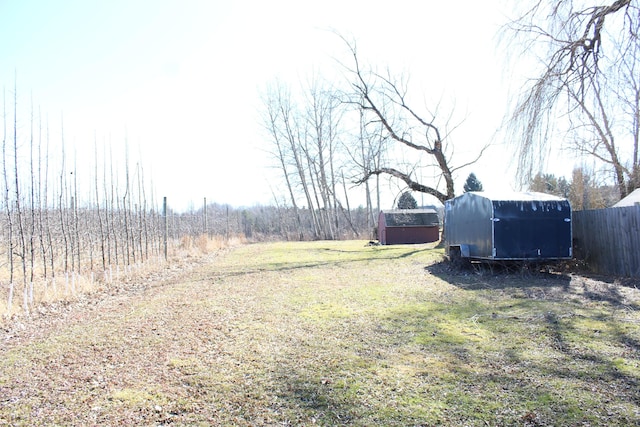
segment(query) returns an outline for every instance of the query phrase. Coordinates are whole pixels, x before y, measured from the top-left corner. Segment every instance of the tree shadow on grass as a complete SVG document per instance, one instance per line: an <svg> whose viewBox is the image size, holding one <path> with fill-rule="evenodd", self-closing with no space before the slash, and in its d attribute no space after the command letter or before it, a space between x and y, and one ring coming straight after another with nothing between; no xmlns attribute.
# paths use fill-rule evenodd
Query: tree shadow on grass
<svg viewBox="0 0 640 427"><path fill-rule="evenodd" d="M461 289L472 291L497 289L504 290L524 290L526 295L533 298L548 297L560 298L570 296L578 297L587 301L608 303L613 307L636 311L640 310L640 301L630 301L624 288L638 289L633 279L610 278L605 281L599 276L579 274L568 270L565 264L561 263L550 264L504 263L477 263L455 264L445 259L439 262L426 266L425 271Z"/></svg>
<svg viewBox="0 0 640 427"><path fill-rule="evenodd" d="M274 367L273 374L275 380L275 388L273 392L278 399L274 400L273 409L279 416L283 425L351 425L354 420L362 416L361 404L355 396L358 391L350 390L343 378L349 375L348 367L339 360L332 357L331 353L321 352L313 357L300 352L296 345L289 354L283 354ZM307 350L314 351L313 345Z"/></svg>
<svg viewBox="0 0 640 427"><path fill-rule="evenodd" d="M531 340L515 347L510 342L491 344L490 350L484 349L477 339L462 340L458 335L448 336L445 330L438 331L433 339L423 345L420 353L412 353L412 359L395 359L394 354L406 354L416 348L416 334L422 330L437 329L438 322L449 314L446 305L429 311L433 315L407 319L406 312L399 312L383 320L385 334L393 336L391 340L373 334L364 351L357 352L363 363L356 365L328 359L305 363L294 357L283 359L277 371L279 381L278 412L291 414L297 419L286 419L300 424L337 425L378 425L374 420L382 421L379 425L438 425L424 414L413 414L407 410L392 411L382 414L386 401L411 398L438 399L443 416L450 425L516 425L578 425L590 419L596 425L633 425L632 411L624 408L640 408L639 382L637 377L618 368L616 359L606 353L577 348L570 338L576 333L570 319L550 312L532 322L520 319L521 323L534 323L536 331ZM365 394L350 389L338 382L340 378L358 378ZM488 324L480 320L480 327L491 327L495 321L499 331L509 319L487 320ZM403 368L396 377L383 367L392 367L401 361ZM406 380L398 389L380 386L381 382L393 383L402 379ZM378 377L371 366L380 367L386 377ZM406 377L402 374L413 369L415 373ZM422 364L421 353L430 356ZM373 331L383 324L371 325Z"/></svg>
<svg viewBox="0 0 640 427"><path fill-rule="evenodd" d="M445 259L439 262L426 266L425 271L457 287L467 290L522 288L545 286L558 287L568 290L571 280L569 275L555 271L547 265L520 263L477 263L455 264Z"/></svg>
<svg viewBox="0 0 640 427"><path fill-rule="evenodd" d="M491 425L577 425L589 419L600 420L592 425L633 425L633 411L640 411L640 377L636 367L640 357L640 349L637 334L621 320L599 318L603 306L597 303L583 308L581 301L572 301L555 298L526 306L524 311L501 299L502 290L489 299L466 296L454 302L429 304L409 311L396 311L386 318L385 329L396 338L397 347L419 343L432 360L441 361L438 370L447 369L435 377L436 382L452 397L446 401L448 411L463 419L459 407L479 408L474 418L489 417ZM500 406L515 405L516 414L501 420ZM590 329L591 319L595 328L605 325L600 333ZM526 417L532 422L519 424Z"/></svg>
<svg viewBox="0 0 640 427"><path fill-rule="evenodd" d="M400 254L387 257L385 258L392 259L398 259L407 258L426 251L432 250L435 248L431 245L429 246L425 246ZM397 251L399 245L395 245L390 246L384 245L375 245L373 250L378 254L383 253L389 253ZM349 254L358 253L362 253L358 250L353 250L349 251L330 248L321 248L320 251L330 253L345 253ZM380 256L370 257L373 258L384 258ZM417 245L410 245L415 247ZM408 246L407 244L402 246Z"/></svg>
<svg viewBox="0 0 640 427"><path fill-rule="evenodd" d="M624 371L615 362L621 359L611 356L605 357L603 353L579 348L567 338L575 335L576 331L572 324L571 319L565 319L552 312L547 312L544 318L553 348L566 356L568 360L575 362L568 366L561 364L545 364L538 368L546 374L550 374L556 377L579 381L589 381L597 384L601 387L611 390L615 390L627 400L640 406L640 378ZM621 348L629 360L640 360L640 342L621 329L618 325L613 322L610 326L613 330L611 343ZM576 365L583 368L577 370Z"/></svg>
<svg viewBox="0 0 640 427"><path fill-rule="evenodd" d="M320 268L327 266L342 266L355 263L365 263L382 258L388 260L407 258L429 250L432 248L422 248L400 253L392 253L392 248L376 249L371 252L370 256L361 256L362 251L347 251L322 248L321 251L326 252L349 254L353 256L345 256L335 260L299 261L272 262L261 264L249 261L244 266L226 270L222 269L214 273L212 277L235 277L266 272L278 272L282 273L292 271ZM380 251L390 252L381 256Z"/></svg>
<svg viewBox="0 0 640 427"><path fill-rule="evenodd" d="M581 290L581 295L587 300L599 302L607 302L613 306L620 308L630 309L635 311L640 310L640 305L636 302L629 302L626 298L622 288L617 281L609 282L600 281L587 277L575 277L573 280L575 287Z"/></svg>

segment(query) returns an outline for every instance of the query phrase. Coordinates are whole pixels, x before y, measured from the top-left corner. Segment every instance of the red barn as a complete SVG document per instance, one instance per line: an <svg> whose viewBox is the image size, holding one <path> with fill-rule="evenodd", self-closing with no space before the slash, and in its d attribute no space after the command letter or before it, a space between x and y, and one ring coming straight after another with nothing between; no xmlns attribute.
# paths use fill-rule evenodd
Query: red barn
<svg viewBox="0 0 640 427"><path fill-rule="evenodd" d="M378 237L379 243L383 245L400 244L416 244L434 242L439 240L439 218L436 210L432 209L399 209L395 210L380 211L378 221Z"/></svg>

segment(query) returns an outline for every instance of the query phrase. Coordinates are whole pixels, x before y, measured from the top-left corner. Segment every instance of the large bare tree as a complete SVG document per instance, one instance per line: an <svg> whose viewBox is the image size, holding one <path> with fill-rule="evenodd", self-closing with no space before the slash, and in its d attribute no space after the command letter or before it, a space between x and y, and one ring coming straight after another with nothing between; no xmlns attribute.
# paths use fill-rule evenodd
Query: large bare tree
<svg viewBox="0 0 640 427"><path fill-rule="evenodd" d="M378 170L382 165L386 150L388 138L383 137L378 129L368 129L364 120L365 119L364 112L360 109L358 117L358 130L357 135L353 139L357 141L357 145L353 144L353 141L345 142L346 151L351 161L355 166L355 171L353 177L356 181L360 180L362 176L370 176L369 172L373 170ZM372 189L368 179L364 181L367 218L367 230L373 230L373 226L376 222L377 214L381 206L380 175L375 175L375 212L372 197Z"/></svg>
<svg viewBox="0 0 640 427"><path fill-rule="evenodd" d="M621 198L640 185L640 165L638 155L640 91L638 87L640 11L638 2L633 0L586 1L570 0L533 0L526 3L518 2L517 17L506 26L507 41L522 43L526 63L537 60L537 74L527 82L509 117L509 127L516 146L520 183L530 182L532 176L544 169L550 154L559 149L569 149L572 153L598 160L606 174L610 174L618 189Z"/></svg>
<svg viewBox="0 0 640 427"><path fill-rule="evenodd" d="M477 161L487 147L480 148L478 156L470 162L454 167L451 163L454 148L449 142L446 125L450 118L439 117L437 112L420 112L410 105L407 80L393 75L388 69L383 75L372 69L363 67L357 53L356 44L341 37L348 47L352 60L351 65L345 65L351 80L352 93L348 102L359 107L365 116L365 126L372 126L383 131L381 137L390 139L420 154L425 154L428 161L438 171L435 183L428 185L422 182L415 172L418 162L402 166L398 164L378 165L374 168L367 170L357 183L365 183L370 177L386 174L401 180L412 190L432 195L440 201L444 201L455 196L454 181L454 172ZM439 185L442 179L445 186ZM423 168L428 165L418 165Z"/></svg>
<svg viewBox="0 0 640 427"><path fill-rule="evenodd" d="M263 118L263 124L269 135L274 147L273 156L282 172L293 208L296 215L299 238L304 239L303 225L297 200L297 188L301 188L304 194L304 198L310 208L313 204L312 198L305 169L300 151L301 141L304 135L302 121L298 116L290 92L287 87L278 83L263 96L264 111ZM317 238L319 234L317 219L313 217L313 237Z"/></svg>

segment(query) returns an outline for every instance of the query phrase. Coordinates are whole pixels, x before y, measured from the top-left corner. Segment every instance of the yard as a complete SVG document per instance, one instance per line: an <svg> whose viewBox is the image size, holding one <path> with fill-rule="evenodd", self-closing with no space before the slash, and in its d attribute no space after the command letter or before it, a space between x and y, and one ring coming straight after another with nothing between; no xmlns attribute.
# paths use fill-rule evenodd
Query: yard
<svg viewBox="0 0 640 427"><path fill-rule="evenodd" d="M367 246L361 241L340 242L274 243L249 244L223 251L177 273L159 276L115 291L107 289L71 303L45 306L34 319L5 321L0 330L0 425L175 425L284 426L288 425L413 426L619 426L640 425L640 292L634 283L567 273L488 269L457 271L442 262L442 250L431 245Z"/></svg>

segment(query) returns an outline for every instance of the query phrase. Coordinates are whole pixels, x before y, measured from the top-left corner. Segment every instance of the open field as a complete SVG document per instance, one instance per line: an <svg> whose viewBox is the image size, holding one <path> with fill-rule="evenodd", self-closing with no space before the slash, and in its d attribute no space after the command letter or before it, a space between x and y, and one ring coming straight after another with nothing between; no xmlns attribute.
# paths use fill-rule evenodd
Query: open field
<svg viewBox="0 0 640 427"><path fill-rule="evenodd" d="M233 425L468 426L640 426L640 292L632 282L616 283L573 274L491 271L454 271L441 261L442 251L432 246L365 246L365 241L344 242L274 243L244 245L220 253L177 273L156 277L112 294L107 292L60 306L52 306L30 321L16 320L0 327L0 425Z"/></svg>

